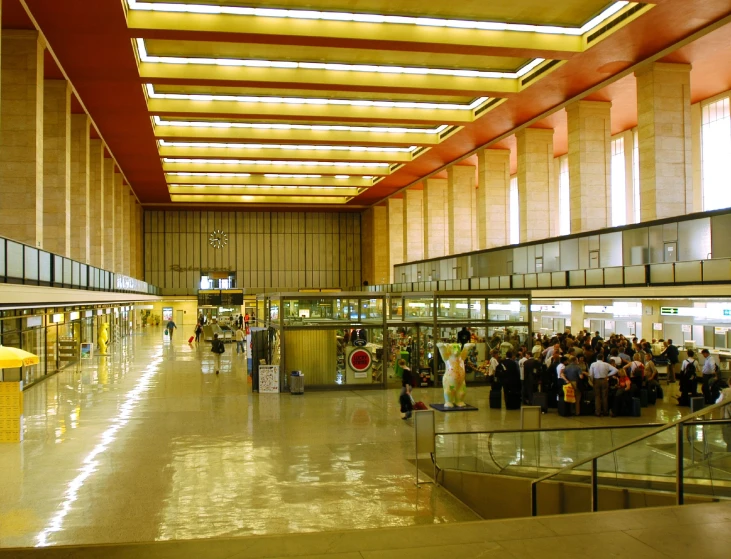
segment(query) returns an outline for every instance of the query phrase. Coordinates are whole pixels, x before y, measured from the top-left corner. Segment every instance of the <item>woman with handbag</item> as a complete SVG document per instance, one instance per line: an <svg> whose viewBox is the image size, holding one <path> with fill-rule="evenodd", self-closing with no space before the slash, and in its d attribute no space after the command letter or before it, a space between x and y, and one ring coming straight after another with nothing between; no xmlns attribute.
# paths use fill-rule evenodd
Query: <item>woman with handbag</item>
<svg viewBox="0 0 731 559"><path fill-rule="evenodd" d="M214 334L211 350L214 354L215 370L215 374L219 374L220 368L221 358L221 354L225 353L225 346L222 340L218 339L218 334Z"/></svg>

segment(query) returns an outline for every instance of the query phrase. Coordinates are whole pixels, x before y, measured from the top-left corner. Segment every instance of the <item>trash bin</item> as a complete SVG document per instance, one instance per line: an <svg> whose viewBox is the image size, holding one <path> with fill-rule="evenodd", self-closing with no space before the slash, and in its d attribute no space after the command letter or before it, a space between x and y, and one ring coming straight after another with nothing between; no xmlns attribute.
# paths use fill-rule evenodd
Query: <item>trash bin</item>
<svg viewBox="0 0 731 559"><path fill-rule="evenodd" d="M304 374L300 371L292 371L290 378L290 393L293 395L303 395L304 391Z"/></svg>

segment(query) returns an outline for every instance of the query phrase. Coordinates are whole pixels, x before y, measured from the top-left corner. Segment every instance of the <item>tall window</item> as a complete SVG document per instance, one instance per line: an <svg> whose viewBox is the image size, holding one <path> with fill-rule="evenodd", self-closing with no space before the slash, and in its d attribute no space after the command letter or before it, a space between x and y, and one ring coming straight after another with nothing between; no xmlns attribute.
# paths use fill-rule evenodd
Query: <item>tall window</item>
<svg viewBox="0 0 731 559"><path fill-rule="evenodd" d="M634 223L640 223L640 185L639 168L640 170L639 161L639 142L637 129L633 129L633 157L632 161L633 165L633 198L634 202L633 206L634 214Z"/></svg>
<svg viewBox="0 0 731 559"><path fill-rule="evenodd" d="M620 137L611 142L611 206L612 226L621 226L627 224L627 208L626 185L625 169L624 138Z"/></svg>
<svg viewBox="0 0 731 559"><path fill-rule="evenodd" d="M509 203L509 240L511 244L518 244L520 241L520 218L519 199L517 175L510 178Z"/></svg>
<svg viewBox="0 0 731 559"><path fill-rule="evenodd" d="M559 157L559 235L569 235L571 231L570 199L569 178L569 168L568 155Z"/></svg>
<svg viewBox="0 0 731 559"><path fill-rule="evenodd" d="M723 208L731 207L731 189L729 185L729 178L731 174L731 118L729 112L729 97L702 106L702 175L703 207L705 211Z"/></svg>

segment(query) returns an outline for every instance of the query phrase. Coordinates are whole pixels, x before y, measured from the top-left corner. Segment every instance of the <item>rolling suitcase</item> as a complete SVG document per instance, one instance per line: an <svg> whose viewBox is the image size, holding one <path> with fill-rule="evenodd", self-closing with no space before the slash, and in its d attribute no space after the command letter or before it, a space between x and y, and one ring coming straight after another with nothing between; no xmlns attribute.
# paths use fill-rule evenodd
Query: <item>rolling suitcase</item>
<svg viewBox="0 0 731 559"><path fill-rule="evenodd" d="M635 417L641 417L641 403L640 398L632 398L632 416Z"/></svg>
<svg viewBox="0 0 731 559"><path fill-rule="evenodd" d="M543 414L548 412L548 400L547 395L548 394L544 393L537 392L532 394L531 402L533 406L540 406Z"/></svg>
<svg viewBox="0 0 731 559"><path fill-rule="evenodd" d="M559 399L557 403L558 411L559 415L563 417L570 417L572 414L572 408L576 405L573 403L568 403L563 399Z"/></svg>
<svg viewBox="0 0 731 559"><path fill-rule="evenodd" d="M639 394L641 407L644 408L648 407L649 401L649 399L648 390L643 388L644 389L640 389Z"/></svg>
<svg viewBox="0 0 731 559"><path fill-rule="evenodd" d="M648 405L655 405L658 397L657 390L654 386L648 389L647 390L647 401Z"/></svg>
<svg viewBox="0 0 731 559"><path fill-rule="evenodd" d="M521 408L521 397L520 393L511 393L505 392L505 401L506 409L511 410L516 410Z"/></svg>
<svg viewBox="0 0 731 559"><path fill-rule="evenodd" d="M188 343L191 344L192 344L195 338L195 336L191 336L188 340Z"/></svg>
<svg viewBox="0 0 731 559"><path fill-rule="evenodd" d="M546 392L548 403L548 408L557 408L558 404L558 392L554 390Z"/></svg>
<svg viewBox="0 0 731 559"><path fill-rule="evenodd" d="M502 390L498 390L492 389L489 396L489 404L491 409L502 409Z"/></svg>

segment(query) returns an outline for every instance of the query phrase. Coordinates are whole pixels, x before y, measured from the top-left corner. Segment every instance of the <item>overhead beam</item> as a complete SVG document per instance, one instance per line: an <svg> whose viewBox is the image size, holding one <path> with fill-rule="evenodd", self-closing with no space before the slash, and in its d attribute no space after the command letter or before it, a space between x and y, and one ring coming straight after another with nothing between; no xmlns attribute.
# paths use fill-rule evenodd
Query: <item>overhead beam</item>
<svg viewBox="0 0 731 559"><path fill-rule="evenodd" d="M155 137L171 140L242 142L315 144L338 145L394 146L434 146L440 143L439 134L432 132L400 133L393 133L358 131L296 130L277 129L201 127L183 126L166 126L154 125Z"/></svg>
<svg viewBox="0 0 731 559"><path fill-rule="evenodd" d="M519 92L521 80L514 78L470 77L412 74L395 74L375 72L344 71L296 68L265 68L218 65L176 64L153 62L141 62L138 67L143 83L253 87L270 89L274 87L299 89L322 88L361 91L423 94L427 92L434 94L460 96L468 95L498 97Z"/></svg>
<svg viewBox="0 0 731 559"><path fill-rule="evenodd" d="M245 173L269 173L292 174L346 175L375 176L388 176L391 172L390 167L348 166L343 165L321 166L308 165L304 162L297 165L284 165L280 162L272 162L272 164L256 164L252 162L230 163L204 163L200 161L193 163L175 163L163 161L163 170L175 172L200 172L211 173L222 172Z"/></svg>
<svg viewBox="0 0 731 559"><path fill-rule="evenodd" d="M238 147L189 147L159 146L159 152L162 157L197 158L204 159L234 159L238 160L253 159L278 160L301 160L305 161L318 160L322 161L373 162L406 163L413 160L413 152L365 151L329 150L284 148L280 149L261 147L254 149L249 149Z"/></svg>
<svg viewBox="0 0 731 559"><path fill-rule="evenodd" d="M275 120L319 120L337 122L346 122L432 124L465 124L474 121L474 110L424 109L302 104L278 103L251 103L231 101L211 101L156 99L148 99L149 112L156 114L199 117L206 118L215 117L245 119L265 118Z"/></svg>
<svg viewBox="0 0 731 559"><path fill-rule="evenodd" d="M348 174L348 178L337 178L327 175L312 177L276 177L253 174L247 177L239 177L227 175L219 176L187 176L173 175L168 173L165 178L169 184L192 185L200 184L205 185L243 185L300 186L339 187L367 188L373 186L374 180Z"/></svg>

